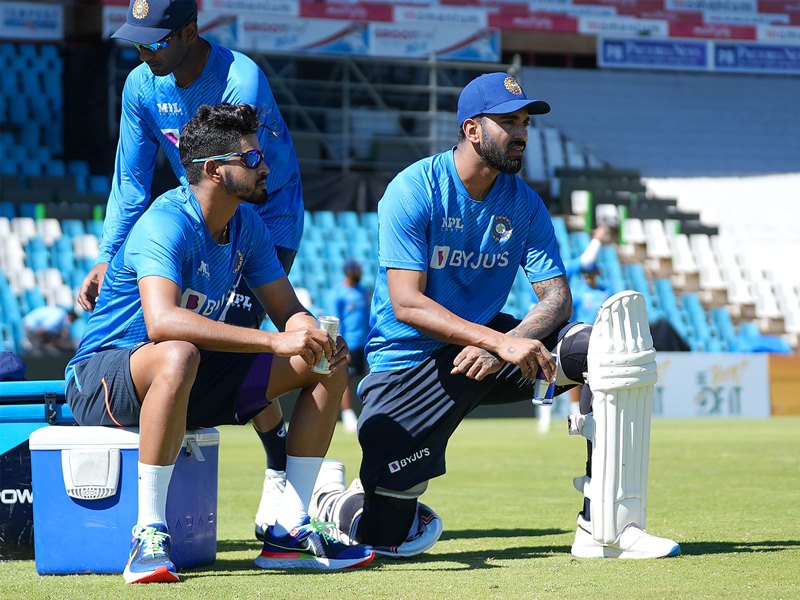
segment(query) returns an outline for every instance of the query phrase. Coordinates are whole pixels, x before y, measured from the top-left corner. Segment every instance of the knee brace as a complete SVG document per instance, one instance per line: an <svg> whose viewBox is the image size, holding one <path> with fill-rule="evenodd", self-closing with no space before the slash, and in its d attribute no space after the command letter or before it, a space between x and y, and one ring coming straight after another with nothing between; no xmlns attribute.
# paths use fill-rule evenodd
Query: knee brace
<svg viewBox="0 0 800 600"><path fill-rule="evenodd" d="M584 383L587 371L587 356L592 326L582 323L574 323L565 332L558 342L554 351L559 356L556 386L561 387Z"/></svg>

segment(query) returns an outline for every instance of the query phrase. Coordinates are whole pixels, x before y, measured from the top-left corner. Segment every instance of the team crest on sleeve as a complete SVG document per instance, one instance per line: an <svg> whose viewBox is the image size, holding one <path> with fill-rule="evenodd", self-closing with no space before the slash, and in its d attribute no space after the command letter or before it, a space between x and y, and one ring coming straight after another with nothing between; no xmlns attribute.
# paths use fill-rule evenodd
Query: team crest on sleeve
<svg viewBox="0 0 800 600"><path fill-rule="evenodd" d="M145 18L149 12L149 6L146 0L136 0L132 7L132 16L135 18L140 20Z"/></svg>
<svg viewBox="0 0 800 600"><path fill-rule="evenodd" d="M241 250L237 251L236 261L233 272L234 274L239 272L243 264L243 255L241 251L239 251Z"/></svg>
<svg viewBox="0 0 800 600"><path fill-rule="evenodd" d="M508 240L512 233L512 225L509 218L498 214L494 219L491 228L491 234L494 239L500 242L504 242Z"/></svg>

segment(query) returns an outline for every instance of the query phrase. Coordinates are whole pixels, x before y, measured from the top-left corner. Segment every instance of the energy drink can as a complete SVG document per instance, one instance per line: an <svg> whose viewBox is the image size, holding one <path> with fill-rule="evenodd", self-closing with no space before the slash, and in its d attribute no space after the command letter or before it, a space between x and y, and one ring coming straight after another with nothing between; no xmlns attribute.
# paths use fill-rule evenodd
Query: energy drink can
<svg viewBox="0 0 800 600"><path fill-rule="evenodd" d="M332 316L320 316L317 320L318 328L326 331L335 342L337 338L339 325L339 318ZM330 364L326 357L323 354L318 363L310 368L310 371L321 374L330 374Z"/></svg>
<svg viewBox="0 0 800 600"><path fill-rule="evenodd" d="M534 387L532 403L536 405L540 405L549 406L553 404L554 400L555 379L551 382L545 379L542 368L538 367L534 382ZM558 355L552 352L552 357L557 368L558 365Z"/></svg>

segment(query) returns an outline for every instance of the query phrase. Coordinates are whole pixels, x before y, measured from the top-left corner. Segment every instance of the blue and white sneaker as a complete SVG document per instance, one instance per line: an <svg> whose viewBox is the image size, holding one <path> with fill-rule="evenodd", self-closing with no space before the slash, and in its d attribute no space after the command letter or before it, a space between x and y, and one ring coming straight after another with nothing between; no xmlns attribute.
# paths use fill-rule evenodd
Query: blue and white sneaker
<svg viewBox="0 0 800 600"><path fill-rule="evenodd" d="M334 527L333 523L322 522L306 516L301 523L284 536L279 536L274 533L274 526L270 526L265 533L264 545L261 554L254 560L257 566L267 569L305 568L331 570L364 566L373 561L375 554L371 547L363 545L351 545L338 541L326 533L328 529Z"/></svg>
<svg viewBox="0 0 800 600"><path fill-rule="evenodd" d="M176 567L170 559L170 537L165 524L153 524L145 526L137 525L133 528L133 536L129 559L123 574L126 583L150 583L163 582L168 583L181 581L176 573Z"/></svg>

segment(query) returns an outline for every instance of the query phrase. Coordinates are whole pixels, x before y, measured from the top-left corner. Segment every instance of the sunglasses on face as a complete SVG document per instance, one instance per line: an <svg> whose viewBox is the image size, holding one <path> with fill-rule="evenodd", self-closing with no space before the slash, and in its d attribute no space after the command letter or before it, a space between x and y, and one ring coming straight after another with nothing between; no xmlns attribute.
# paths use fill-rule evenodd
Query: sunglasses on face
<svg viewBox="0 0 800 600"><path fill-rule="evenodd" d="M255 169L259 167L263 160L263 154L260 150L255 149L245 152L234 152L220 155L194 159L190 162L195 163L199 163L211 160L229 160L233 158L241 158L242 162L250 169Z"/></svg>
<svg viewBox="0 0 800 600"><path fill-rule="evenodd" d="M173 31L160 41L149 44L141 44L133 42L134 47L139 51L143 50L147 50L154 53L159 50L167 47L172 37L176 34L178 30Z"/></svg>

